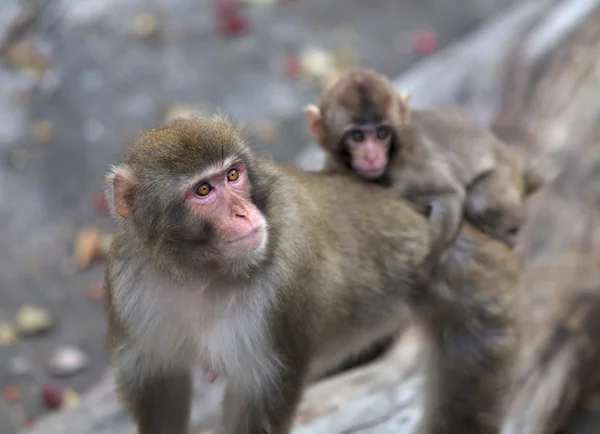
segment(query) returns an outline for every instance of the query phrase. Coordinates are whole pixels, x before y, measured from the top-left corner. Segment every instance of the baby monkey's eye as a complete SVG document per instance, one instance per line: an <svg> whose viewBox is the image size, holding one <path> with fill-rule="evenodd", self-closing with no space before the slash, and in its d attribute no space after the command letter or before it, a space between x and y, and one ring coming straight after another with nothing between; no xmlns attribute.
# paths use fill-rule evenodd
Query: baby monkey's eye
<svg viewBox="0 0 600 434"><path fill-rule="evenodd" d="M388 128L386 127L380 127L377 131L377 138L380 140L384 140L388 138L390 134L390 132Z"/></svg>
<svg viewBox="0 0 600 434"><path fill-rule="evenodd" d="M234 169L230 169L227 175L228 180L232 182L237 181L239 178L239 172L237 169L233 168Z"/></svg>
<svg viewBox="0 0 600 434"><path fill-rule="evenodd" d="M355 130L350 133L351 139L355 142L362 142L364 139L365 138L364 133L360 130Z"/></svg>
<svg viewBox="0 0 600 434"><path fill-rule="evenodd" d="M195 192L197 196L203 197L209 194L212 189L212 188L209 183L204 182L204 183L199 184Z"/></svg>

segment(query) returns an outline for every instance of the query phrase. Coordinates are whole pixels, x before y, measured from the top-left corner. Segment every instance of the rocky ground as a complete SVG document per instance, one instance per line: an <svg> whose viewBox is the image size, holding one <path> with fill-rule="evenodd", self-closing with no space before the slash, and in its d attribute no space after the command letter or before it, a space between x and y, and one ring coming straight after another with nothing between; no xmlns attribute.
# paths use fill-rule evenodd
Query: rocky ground
<svg viewBox="0 0 600 434"><path fill-rule="evenodd" d="M101 304L97 299L104 266L100 260L85 267L85 250L76 255L76 241L84 225L109 233L111 227L100 200L103 174L134 134L182 110L224 111L247 125L261 151L281 161L291 161L309 141L300 107L316 99L321 81L332 71L330 54L335 56L338 65L359 63L395 77L422 56L455 40L513 0L289 0L280 2L255 0L241 6L238 14L219 23L213 1L163 0L86 0L52 1L18 42L9 44L15 19L22 17L28 2L0 0L0 42L2 61L0 65L0 331L0 433L9 434L48 411L41 392L45 389L46 404L52 404L53 390L83 393L101 378L108 361L104 347L105 323ZM50 312L52 325L46 332L33 336L13 336L21 307L31 304ZM75 345L88 356L82 371L65 377L52 376L48 365L57 348ZM21 310L21 328L30 329L36 325L28 323ZM74 401L74 393L66 393L67 402ZM84 247L94 243L95 239L93 234Z"/></svg>

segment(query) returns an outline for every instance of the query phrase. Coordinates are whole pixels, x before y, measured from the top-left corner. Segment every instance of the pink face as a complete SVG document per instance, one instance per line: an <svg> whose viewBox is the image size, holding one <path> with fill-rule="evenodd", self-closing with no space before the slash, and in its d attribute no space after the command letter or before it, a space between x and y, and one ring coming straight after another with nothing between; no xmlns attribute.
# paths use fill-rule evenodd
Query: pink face
<svg viewBox="0 0 600 434"><path fill-rule="evenodd" d="M264 245L266 238L266 222L262 213L252 202L250 198L250 185L245 164L233 162L222 167L205 171L189 188L186 195L186 205L200 218L210 224L218 237L220 246L229 252L242 253L253 251Z"/></svg>
<svg viewBox="0 0 600 434"><path fill-rule="evenodd" d="M352 160L352 166L358 175L367 179L375 179L383 175L387 167L388 161L388 154L391 143L391 131L390 127L384 124L376 124L372 125L366 125L354 126L346 132L343 139Z"/></svg>

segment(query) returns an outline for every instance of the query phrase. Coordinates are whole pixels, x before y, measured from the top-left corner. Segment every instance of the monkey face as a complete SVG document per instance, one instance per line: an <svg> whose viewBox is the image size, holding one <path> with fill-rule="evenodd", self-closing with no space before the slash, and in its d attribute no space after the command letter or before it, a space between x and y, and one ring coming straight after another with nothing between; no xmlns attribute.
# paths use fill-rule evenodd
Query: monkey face
<svg viewBox="0 0 600 434"><path fill-rule="evenodd" d="M390 127L384 123L374 123L376 124L358 125L351 125L345 133L342 139L346 151L350 156L350 163L352 167L359 176L369 180L374 180L380 177L385 173L388 163L388 155L390 150L392 139L392 132Z"/></svg>
<svg viewBox="0 0 600 434"><path fill-rule="evenodd" d="M184 226L192 234L198 229L209 233L204 237L223 253L228 256L248 253L264 247L266 240L266 222L264 216L251 200L250 191L250 182L245 164L240 161L232 161L224 160L220 166L206 170L200 174L186 186L184 203L188 217Z"/></svg>
<svg viewBox="0 0 600 434"><path fill-rule="evenodd" d="M140 136L113 175L113 203L117 214L124 218L147 248L165 261L174 262L191 271L208 263L221 268L224 273L243 272L251 265L257 265L265 257L267 241L266 203L269 192L266 186L270 182L268 176L258 177L253 159L237 130L233 130L225 120L210 118L194 123L178 121L149 130ZM226 132L227 142L222 139Z"/></svg>

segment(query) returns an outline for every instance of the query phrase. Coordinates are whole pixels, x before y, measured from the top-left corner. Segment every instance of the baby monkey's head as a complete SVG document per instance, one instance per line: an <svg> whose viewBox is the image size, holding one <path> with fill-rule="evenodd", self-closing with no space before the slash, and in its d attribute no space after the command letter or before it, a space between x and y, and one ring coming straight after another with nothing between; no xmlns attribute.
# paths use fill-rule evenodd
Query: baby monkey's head
<svg viewBox="0 0 600 434"><path fill-rule="evenodd" d="M384 76L370 69L353 68L347 71L323 91L319 105L308 105L305 109L311 133L319 145L342 167L346 167L365 179L376 180L384 176L388 168L390 158L399 146L397 130L402 121L400 107L401 102L392 83Z"/></svg>

